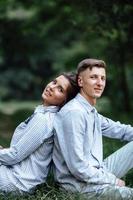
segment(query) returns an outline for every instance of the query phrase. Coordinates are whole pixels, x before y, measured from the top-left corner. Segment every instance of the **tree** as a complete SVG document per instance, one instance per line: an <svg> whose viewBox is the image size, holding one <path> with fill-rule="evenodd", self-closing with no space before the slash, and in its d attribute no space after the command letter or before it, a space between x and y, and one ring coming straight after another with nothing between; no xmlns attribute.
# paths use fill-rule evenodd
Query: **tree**
<svg viewBox="0 0 133 200"><path fill-rule="evenodd" d="M34 0L27 1L17 0L0 1L0 65L1 75L0 79L1 83L0 90L0 95L3 95L3 99L15 98L37 98L40 94L39 88L43 79L47 81L48 77L52 77L56 73L62 71L75 70L78 62L82 59L88 57L96 57L105 60L109 66L109 84L107 86L107 91L105 94L109 96L113 105L114 106L127 111L131 111L131 91L132 89L129 80L130 73L126 71L132 71L131 65L133 60L131 53L133 48L132 33L133 22L131 21L133 7L130 0L120 1L121 0L115 1L104 0L101 2L97 0L84 0L86 1L74 0L69 1L65 0L36 1Z"/></svg>

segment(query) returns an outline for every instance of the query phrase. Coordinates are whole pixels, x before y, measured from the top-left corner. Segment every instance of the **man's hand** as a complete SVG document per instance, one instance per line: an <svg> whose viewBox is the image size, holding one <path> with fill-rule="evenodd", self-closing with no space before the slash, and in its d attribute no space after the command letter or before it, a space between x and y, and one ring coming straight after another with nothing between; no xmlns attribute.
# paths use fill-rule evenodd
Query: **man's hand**
<svg viewBox="0 0 133 200"><path fill-rule="evenodd" d="M117 185L121 187L125 186L125 181L121 180L122 179L117 179Z"/></svg>

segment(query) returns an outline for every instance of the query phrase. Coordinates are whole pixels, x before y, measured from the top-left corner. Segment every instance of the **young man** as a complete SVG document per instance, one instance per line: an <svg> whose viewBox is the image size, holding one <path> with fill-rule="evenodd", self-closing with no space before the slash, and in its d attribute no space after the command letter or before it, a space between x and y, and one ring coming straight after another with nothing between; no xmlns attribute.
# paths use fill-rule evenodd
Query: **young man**
<svg viewBox="0 0 133 200"><path fill-rule="evenodd" d="M63 73L48 84L44 90L42 94L42 104L37 107L34 112L33 115L19 125L16 129L12 138L10 147L6 148L0 149L0 192L13 192L22 194L26 192L30 193L34 191L35 187L39 184L44 183L46 180L50 165L52 157L53 143L53 123L56 113L62 105L63 105L69 100L77 94L78 88L76 82L76 75L69 73Z"/></svg>
<svg viewBox="0 0 133 200"><path fill-rule="evenodd" d="M72 100L65 105L59 112L56 117L54 125L55 131L54 143L55 143L53 155L54 165L54 172L56 181L60 184L61 187L69 191L82 193L86 195L88 199L98 197L98 199L109 199L113 200L120 199L133 199L133 189L126 187L125 182L121 179L133 166L133 128L129 125L124 125L119 122L115 122L99 114L95 108L96 101L102 94L104 90L106 82L106 65L104 61L95 59L85 59L78 64L77 72L78 76L77 79L80 89L80 93ZM130 141L128 144L107 158L103 162L103 152L102 135L109 137Z"/></svg>

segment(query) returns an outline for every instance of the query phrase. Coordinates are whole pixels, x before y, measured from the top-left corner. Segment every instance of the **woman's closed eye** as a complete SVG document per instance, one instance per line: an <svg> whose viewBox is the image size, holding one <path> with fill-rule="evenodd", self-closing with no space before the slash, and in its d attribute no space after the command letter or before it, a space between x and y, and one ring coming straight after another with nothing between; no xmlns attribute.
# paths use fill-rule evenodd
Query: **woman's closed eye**
<svg viewBox="0 0 133 200"><path fill-rule="evenodd" d="M58 86L58 88L59 92L64 93L64 91L62 87L60 86Z"/></svg>

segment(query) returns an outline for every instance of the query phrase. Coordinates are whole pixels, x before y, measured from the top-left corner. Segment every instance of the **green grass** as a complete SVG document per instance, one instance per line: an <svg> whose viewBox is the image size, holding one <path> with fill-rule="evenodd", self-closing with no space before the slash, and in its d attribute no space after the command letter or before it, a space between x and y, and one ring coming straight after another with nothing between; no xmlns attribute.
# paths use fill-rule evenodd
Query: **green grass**
<svg viewBox="0 0 133 200"><path fill-rule="evenodd" d="M69 194L64 191L58 191L60 190L53 186L49 186L43 185L37 189L34 194L30 195L21 196L17 196L12 194L0 195L0 200L84 200L83 195L76 193L78 194L73 194L69 193Z"/></svg>
<svg viewBox="0 0 133 200"><path fill-rule="evenodd" d="M3 104L3 108L1 105L0 108L0 144L6 146L8 146L10 142L14 128L22 121L30 115L33 111L35 106L38 105L37 102L27 102L29 103L23 102L20 103L16 102L12 102L7 104ZM53 177L49 175L48 181L48 185L43 184L43 185L38 186L38 187L33 195L19 196L15 196L11 194L5 195L0 195L0 200L82 200L84 199L82 195L78 194L79 193L75 194L68 193L64 191L60 191L54 184ZM126 143L123 143L117 140L106 138L104 138L104 155L105 157L115 151L119 148ZM119 120L125 123L130 123L131 119L130 116L125 114L117 115L112 116L112 113L108 113L107 117L109 114L112 119L121 119ZM133 170L131 170L124 178L128 186L129 186L133 187ZM99 106L100 110L102 109L102 106ZM105 104L108 102L104 102Z"/></svg>

